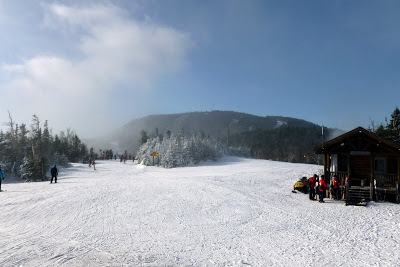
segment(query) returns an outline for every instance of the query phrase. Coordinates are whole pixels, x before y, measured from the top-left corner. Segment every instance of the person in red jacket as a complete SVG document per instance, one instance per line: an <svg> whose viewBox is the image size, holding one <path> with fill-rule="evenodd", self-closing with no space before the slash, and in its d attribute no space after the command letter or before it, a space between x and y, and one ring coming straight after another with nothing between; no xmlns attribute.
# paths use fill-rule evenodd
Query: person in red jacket
<svg viewBox="0 0 400 267"><path fill-rule="evenodd" d="M339 180L337 176L335 175L334 175L332 183L332 194L335 200L339 200L340 198L340 185L341 185Z"/></svg>
<svg viewBox="0 0 400 267"><path fill-rule="evenodd" d="M316 174L313 175L315 176L310 177L308 180L309 195L309 199L311 200L315 200L315 190L316 178L319 176Z"/></svg>
<svg viewBox="0 0 400 267"><path fill-rule="evenodd" d="M320 197L319 202L323 203L325 201L323 200L326 194L326 190L328 190L328 188L325 181L325 176L323 175L321 175L321 178L319 180L319 193Z"/></svg>

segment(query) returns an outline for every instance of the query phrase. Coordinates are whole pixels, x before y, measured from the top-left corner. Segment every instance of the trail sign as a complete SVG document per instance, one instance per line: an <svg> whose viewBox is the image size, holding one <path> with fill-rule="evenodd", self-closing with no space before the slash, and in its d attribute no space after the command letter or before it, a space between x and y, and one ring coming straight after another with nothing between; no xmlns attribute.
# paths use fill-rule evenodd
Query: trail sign
<svg viewBox="0 0 400 267"><path fill-rule="evenodd" d="M158 157L159 156L158 152L152 152L153 162L153 167L154 165L154 157Z"/></svg>

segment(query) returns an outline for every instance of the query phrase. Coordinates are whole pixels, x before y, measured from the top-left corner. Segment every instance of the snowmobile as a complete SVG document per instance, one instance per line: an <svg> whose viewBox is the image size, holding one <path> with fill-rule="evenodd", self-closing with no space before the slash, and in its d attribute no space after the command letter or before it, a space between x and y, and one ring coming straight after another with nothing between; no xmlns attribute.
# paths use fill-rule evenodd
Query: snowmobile
<svg viewBox="0 0 400 267"><path fill-rule="evenodd" d="M294 185L294 187L292 191L294 193L296 193L296 190L305 193L305 194L308 193L308 181L307 177L301 177Z"/></svg>

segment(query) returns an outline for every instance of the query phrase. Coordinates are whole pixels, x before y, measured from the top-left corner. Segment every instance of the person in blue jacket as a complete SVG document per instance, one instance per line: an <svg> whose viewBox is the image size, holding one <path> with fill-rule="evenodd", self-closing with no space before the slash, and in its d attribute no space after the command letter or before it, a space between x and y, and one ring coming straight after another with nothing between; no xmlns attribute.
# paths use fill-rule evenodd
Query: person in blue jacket
<svg viewBox="0 0 400 267"><path fill-rule="evenodd" d="M56 165L54 165L54 166L51 170L51 177L52 175L51 180L51 184L53 180L53 178L55 179L55 183L57 183L57 179L58 171L56 167Z"/></svg>
<svg viewBox="0 0 400 267"><path fill-rule="evenodd" d="M1 191L1 180L4 180L4 174L2 170L1 169L1 165L0 168L0 193Z"/></svg>

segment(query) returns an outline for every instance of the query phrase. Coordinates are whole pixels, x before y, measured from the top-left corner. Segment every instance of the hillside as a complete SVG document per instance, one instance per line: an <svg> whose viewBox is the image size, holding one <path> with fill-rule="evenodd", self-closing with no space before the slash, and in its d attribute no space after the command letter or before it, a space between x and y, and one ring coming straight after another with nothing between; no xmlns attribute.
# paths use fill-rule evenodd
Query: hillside
<svg viewBox="0 0 400 267"><path fill-rule="evenodd" d="M112 148L114 152L121 153L126 150L131 153L135 153L139 146L140 133L143 129L148 135L153 136L157 134L165 135L168 130L174 133L184 130L188 134L203 132L205 136L209 136L221 140L227 140L228 136L233 136L245 132L251 132L257 130L271 130L282 126L295 127L315 127L316 125L308 121L293 118L277 116L270 116L262 117L243 113L228 111L213 111L209 112L197 112L163 115L152 115L133 120L105 137L95 140L86 140L90 148L92 146L98 149Z"/></svg>

